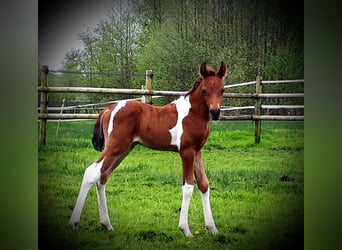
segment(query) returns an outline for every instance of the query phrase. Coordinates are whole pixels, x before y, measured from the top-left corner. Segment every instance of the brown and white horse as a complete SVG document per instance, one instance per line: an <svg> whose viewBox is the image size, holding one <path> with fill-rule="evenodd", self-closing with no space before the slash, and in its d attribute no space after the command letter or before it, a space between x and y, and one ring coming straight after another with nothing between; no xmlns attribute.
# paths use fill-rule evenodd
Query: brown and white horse
<svg viewBox="0 0 342 250"><path fill-rule="evenodd" d="M218 232L213 219L209 198L210 192L209 183L203 165L201 150L209 135L209 128L210 114L214 121L219 118L224 86L223 81L227 73L226 65L221 61L220 69L215 70L204 63L200 66L199 72L200 76L194 83L192 88L188 93L177 100L163 107L154 106L136 101L121 101L106 108L100 112L95 125L92 141L94 148L102 152L101 156L85 170L78 197L69 222L75 231L78 227L87 195L91 187L96 183L100 218L100 223L109 230L113 230L108 213L105 191L105 187L109 176L136 144L141 144L151 149L179 152L182 161L183 173L183 181L182 190L183 196L180 214L179 227L188 238L192 236L188 223L188 211L194 187L194 175L201 194L205 225L214 235Z"/></svg>

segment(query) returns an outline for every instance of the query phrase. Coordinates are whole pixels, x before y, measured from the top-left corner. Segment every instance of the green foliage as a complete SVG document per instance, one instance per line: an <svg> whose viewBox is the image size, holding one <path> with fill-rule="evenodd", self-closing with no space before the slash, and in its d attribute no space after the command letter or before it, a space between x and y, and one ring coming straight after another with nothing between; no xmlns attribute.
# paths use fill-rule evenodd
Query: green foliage
<svg viewBox="0 0 342 250"><path fill-rule="evenodd" d="M277 48L275 53L270 59L270 63L266 66L265 71L265 79L270 79L274 80L281 79L304 79L304 65L303 56L299 56L294 50L295 49L284 46Z"/></svg>
<svg viewBox="0 0 342 250"><path fill-rule="evenodd" d="M144 71L144 69L152 69L155 75L153 85L154 89L165 90L166 87L173 90L186 90L190 88L192 83L198 76L199 60L195 57L196 53L196 47L187 42L183 42L176 30L168 24L164 24L157 31L153 32L148 43L146 45L140 52L137 58L137 67L139 71ZM180 47L179 44L183 44Z"/></svg>
<svg viewBox="0 0 342 250"><path fill-rule="evenodd" d="M39 244L42 249L45 245L53 249L292 249L303 248L304 144L304 122L263 122L261 141L259 145L254 145L254 127L252 122L211 122L211 135L203 150L204 163L211 187L211 207L220 234L213 236L204 228L201 199L196 187L191 203L189 214L189 225L195 235L192 239L186 239L177 227L181 202L181 186L182 174L180 157L175 153L155 151L138 146L132 151L112 174L106 187L109 214L115 230L111 233L100 227L95 187L90 191L81 220L79 231L75 234L69 227L68 222L77 196L84 171L100 154L92 148L91 138L94 122L61 123L56 136L56 123L48 123L47 146L39 146L38 166L39 182ZM279 179L284 175L294 177L294 181L283 182Z"/></svg>
<svg viewBox="0 0 342 250"><path fill-rule="evenodd" d="M69 52L65 58L64 69L69 70L99 72L112 72L119 75L115 77L102 77L90 75L63 75L60 83L67 86L77 85L82 86L128 88L140 88L144 81L144 77L130 77L134 73L145 74L145 70L152 69L154 73L154 89L173 90L188 90L197 76L199 65L204 61L216 67L220 61L224 61L228 64L229 74L226 83L236 83L254 80L257 75L263 75L265 79L284 79L303 78L303 7L301 2L291 5L277 1L243 1L231 0L227 1L215 0L201 1L197 0L183 1L144 0L140 1L129 0L127 1L115 1L109 6L107 15L99 21L97 27L93 30L79 31L79 39L83 45L83 49ZM86 94L74 96L76 100L101 101L119 98L119 96L110 96Z"/></svg>

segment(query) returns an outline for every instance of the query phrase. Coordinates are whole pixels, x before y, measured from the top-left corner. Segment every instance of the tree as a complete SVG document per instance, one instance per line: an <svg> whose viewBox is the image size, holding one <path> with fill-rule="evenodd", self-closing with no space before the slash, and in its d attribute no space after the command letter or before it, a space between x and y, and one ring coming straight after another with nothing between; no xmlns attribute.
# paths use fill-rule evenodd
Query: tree
<svg viewBox="0 0 342 250"><path fill-rule="evenodd" d="M126 88L140 88L145 79L129 77L134 73L144 74L147 69L152 69L154 73L154 88L168 90L187 90L198 75L198 66L205 61L213 66L224 60L228 64L229 73L226 83L232 83L254 80L257 75L263 75L264 79L278 78L288 79L296 77L303 78L303 2L292 3L266 0L253 1L249 0L177 0L173 1L153 0L121 0L113 3L104 19L100 20L96 29L79 33L79 37L84 46L83 50L77 52L77 60L70 58L69 65L77 64L77 69L95 72L113 72L121 75L116 78L87 76L88 84L92 86ZM105 99L114 98L108 95Z"/></svg>

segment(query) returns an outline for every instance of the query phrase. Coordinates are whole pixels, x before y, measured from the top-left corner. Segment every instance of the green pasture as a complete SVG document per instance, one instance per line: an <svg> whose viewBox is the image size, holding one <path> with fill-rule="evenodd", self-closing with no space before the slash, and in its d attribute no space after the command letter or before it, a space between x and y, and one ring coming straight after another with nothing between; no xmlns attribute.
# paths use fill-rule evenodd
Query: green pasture
<svg viewBox="0 0 342 250"><path fill-rule="evenodd" d="M196 188L190 205L189 216L189 225L195 237L186 239L178 228L179 210L181 203L181 162L177 153L154 151L138 146L132 151L112 174L106 188L109 213L115 231L106 231L100 226L95 187L91 189L86 202L79 229L76 233L70 229L68 222L77 197L84 170L101 154L92 148L91 139L94 121L62 122L56 134L57 123L48 122L47 146L38 146L39 198L39 249L237 249L303 249L304 225L304 122L262 122L261 144L254 145L254 123L249 121L237 122L211 122L211 135L203 150L204 163L211 186L211 203L213 215L220 234L213 236L204 227L202 206L198 189ZM286 181L279 180L284 174L293 177Z"/></svg>

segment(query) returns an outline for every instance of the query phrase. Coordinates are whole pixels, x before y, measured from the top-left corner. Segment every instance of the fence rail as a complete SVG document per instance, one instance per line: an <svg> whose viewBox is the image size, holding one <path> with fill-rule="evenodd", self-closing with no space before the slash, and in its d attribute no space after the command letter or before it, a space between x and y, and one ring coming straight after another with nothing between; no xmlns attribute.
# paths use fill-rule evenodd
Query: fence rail
<svg viewBox="0 0 342 250"><path fill-rule="evenodd" d="M185 91L160 91L154 90L130 89L108 88L104 88L84 87L38 87L38 91L40 92L53 93L82 93L113 94L117 94L138 95L148 95L153 96L157 95L168 96L179 96L183 95L187 92Z"/></svg>
<svg viewBox="0 0 342 250"><path fill-rule="evenodd" d="M152 90L152 79L153 75L151 70L146 71L146 78L145 89L124 89L104 88L82 87L48 87L48 75L49 71L47 66L43 66L41 70L41 86L37 87L40 94L40 106L38 116L40 123L40 144L46 145L46 124L47 120L60 120L91 119L96 119L99 114L81 114L77 113L71 114L63 114L63 110L70 110L72 107L64 107L64 101L62 107L47 107L47 97L48 93L83 93L106 94L115 94L138 95L143 96L137 99L150 103L152 98L158 96L179 96L184 95L187 91L164 91ZM244 109L254 109L254 114L250 115L221 115L220 120L224 121L233 120L251 120L255 122L255 143L260 143L261 125L261 120L304 121L304 115L291 116L291 115L284 116L280 115L261 115L261 109L304 109L304 105L261 105L261 99L284 98L304 98L304 93L262 93L262 85L267 84L287 84L304 83L304 79L294 80L276 80L262 81L261 76L257 76L256 81L226 85L224 89L250 85L255 85L255 93L224 93L222 98L247 98L255 100L255 106L237 107L222 107L223 111L239 110ZM81 106L99 106L101 104L87 104ZM60 113L48 113L48 110L60 111ZM103 103L109 104L115 101ZM66 74L71 72L62 72ZM80 106L73 106L77 108Z"/></svg>
<svg viewBox="0 0 342 250"><path fill-rule="evenodd" d="M295 116L265 115L236 115L238 116L233 115L225 116L226 115L221 115L219 119L223 121L228 120L254 120L252 121L261 120L272 120L293 121L297 121L304 120L304 116ZM47 119L56 120L60 119L64 120L71 119L81 119L79 120L86 119L97 119L98 115L99 114L59 114L55 113L57 114L38 114L38 119Z"/></svg>
<svg viewBox="0 0 342 250"><path fill-rule="evenodd" d="M274 120L283 121L302 121L304 120L304 116L289 116L271 115L235 115L226 116L222 115L219 119L224 121L231 120L251 120L255 121L266 120L276 121Z"/></svg>
<svg viewBox="0 0 342 250"><path fill-rule="evenodd" d="M167 91L149 90L133 89L105 88L83 87L38 87L38 92L55 93L85 93L116 94L139 95L148 95L153 96L157 95L164 96L179 96L183 95L187 93L186 91ZM252 93L224 93L223 96L225 98L281 98L300 98L304 97L304 93L266 93L262 94Z"/></svg>
<svg viewBox="0 0 342 250"><path fill-rule="evenodd" d="M266 93L262 94L254 93L224 93L223 96L225 98L252 98L256 99L263 98L267 99L276 98L302 98L304 97L304 93Z"/></svg>

